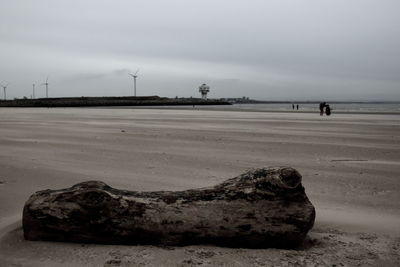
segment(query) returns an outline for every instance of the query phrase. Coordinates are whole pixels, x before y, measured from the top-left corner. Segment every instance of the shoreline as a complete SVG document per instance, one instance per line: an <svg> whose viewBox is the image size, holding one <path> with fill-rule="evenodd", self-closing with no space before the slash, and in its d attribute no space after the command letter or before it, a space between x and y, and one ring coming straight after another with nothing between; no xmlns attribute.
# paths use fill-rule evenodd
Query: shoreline
<svg viewBox="0 0 400 267"><path fill-rule="evenodd" d="M236 112L249 112L272 113L297 114L318 114L319 116L319 111L315 110L316 111L298 110L294 111L290 110L273 110L257 109L223 108L210 108L214 105L200 105L201 107L200 109L198 104L193 108L186 107L188 105L172 106L167 105L163 106L148 106L145 105L141 106L98 106L76 107L4 107L0 106L0 110L3 109L14 109L12 108L21 109L85 109L136 109L163 110L179 110L188 111L192 110L205 111L213 111ZM333 117L337 114L343 115L347 114L354 115L400 115L400 112L384 112L362 111L333 111L331 116L327 116L325 113L322 117Z"/></svg>

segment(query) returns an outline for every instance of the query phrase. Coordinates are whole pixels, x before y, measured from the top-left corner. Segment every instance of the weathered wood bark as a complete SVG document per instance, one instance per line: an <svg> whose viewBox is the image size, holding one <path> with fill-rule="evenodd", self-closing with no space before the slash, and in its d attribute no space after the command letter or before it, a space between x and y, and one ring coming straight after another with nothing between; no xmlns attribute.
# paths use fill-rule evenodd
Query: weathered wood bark
<svg viewBox="0 0 400 267"><path fill-rule="evenodd" d="M301 184L301 175L293 168L264 168L250 171L213 187L175 192L166 191L152 192L139 192L119 190L110 187L103 182L95 181L84 182L66 189L56 190L46 190L37 192L26 202L23 213L23 223L24 235L27 240L44 240L117 244L158 244L167 245L214 244L233 247L292 247L300 244L314 224L315 216L315 209L307 197Z"/></svg>

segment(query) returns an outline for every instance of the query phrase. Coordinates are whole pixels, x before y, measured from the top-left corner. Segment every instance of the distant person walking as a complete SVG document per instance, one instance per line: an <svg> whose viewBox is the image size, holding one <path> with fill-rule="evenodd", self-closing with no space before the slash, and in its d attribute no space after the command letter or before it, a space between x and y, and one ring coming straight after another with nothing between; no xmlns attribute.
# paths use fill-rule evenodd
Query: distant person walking
<svg viewBox="0 0 400 267"><path fill-rule="evenodd" d="M299 105L297 103L296 108L298 111L299 109Z"/></svg>
<svg viewBox="0 0 400 267"><path fill-rule="evenodd" d="M294 110L295 109L295 105L293 103L292 105L292 109Z"/></svg>
<svg viewBox="0 0 400 267"><path fill-rule="evenodd" d="M320 116L323 116L324 112L324 109L326 105L326 102L321 102L319 106L320 112Z"/></svg>

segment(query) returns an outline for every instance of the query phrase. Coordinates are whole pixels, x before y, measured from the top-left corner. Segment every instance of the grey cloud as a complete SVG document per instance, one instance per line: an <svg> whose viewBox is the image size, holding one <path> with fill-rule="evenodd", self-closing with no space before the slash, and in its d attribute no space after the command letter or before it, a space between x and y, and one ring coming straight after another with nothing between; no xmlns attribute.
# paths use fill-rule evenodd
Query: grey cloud
<svg viewBox="0 0 400 267"><path fill-rule="evenodd" d="M175 95L196 95L196 85L205 82L210 83L214 96L229 97L246 95L262 99L330 98L347 100L368 99L400 100L400 61L400 34L398 29L400 18L397 13L400 8L399 1L358 0L302 1L279 0L271 1L210 1L157 0L139 1L53 1L49 0L27 1L3 0L2 5L3 14L0 18L0 80L11 80L15 87L10 93L13 97L25 95L31 83L51 75L53 84L53 93L60 96L66 94L87 95L130 94L131 82L125 74L140 67L141 71L138 81L144 94Z"/></svg>

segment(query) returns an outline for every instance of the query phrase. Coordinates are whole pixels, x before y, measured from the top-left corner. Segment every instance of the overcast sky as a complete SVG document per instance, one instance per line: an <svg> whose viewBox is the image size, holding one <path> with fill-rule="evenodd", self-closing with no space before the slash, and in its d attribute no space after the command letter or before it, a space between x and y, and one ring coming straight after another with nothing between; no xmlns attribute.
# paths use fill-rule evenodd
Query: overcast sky
<svg viewBox="0 0 400 267"><path fill-rule="evenodd" d="M0 0L0 83L10 83L6 93L11 98L32 95L32 83L36 84L36 97L45 97L45 87L40 85L49 76L49 93L50 97L69 96L121 96L133 94L133 79L127 74L139 68L137 87L137 95L156 95L172 97L199 97L198 88L203 82L210 85L210 98L247 96L256 99L275 100L400 100L400 0L390 0L233 0L108 0Z"/></svg>

